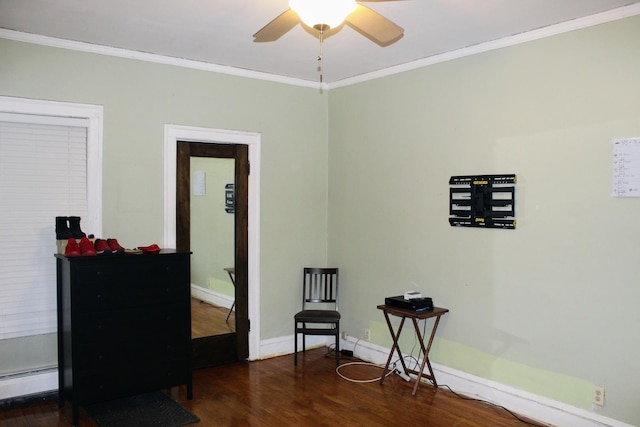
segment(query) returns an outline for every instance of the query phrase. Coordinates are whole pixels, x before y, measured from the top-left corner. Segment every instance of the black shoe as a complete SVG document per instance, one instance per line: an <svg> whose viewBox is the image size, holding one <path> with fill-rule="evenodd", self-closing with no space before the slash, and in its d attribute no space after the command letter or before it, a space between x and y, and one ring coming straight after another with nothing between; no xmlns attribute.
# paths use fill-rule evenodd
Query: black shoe
<svg viewBox="0 0 640 427"><path fill-rule="evenodd" d="M55 217L55 222L56 240L67 240L73 236L69 227L68 217Z"/></svg>
<svg viewBox="0 0 640 427"><path fill-rule="evenodd" d="M80 226L81 217L75 216L70 216L69 218L68 216L69 224L69 228L73 238L78 239L80 239L87 236L86 235L81 229Z"/></svg>

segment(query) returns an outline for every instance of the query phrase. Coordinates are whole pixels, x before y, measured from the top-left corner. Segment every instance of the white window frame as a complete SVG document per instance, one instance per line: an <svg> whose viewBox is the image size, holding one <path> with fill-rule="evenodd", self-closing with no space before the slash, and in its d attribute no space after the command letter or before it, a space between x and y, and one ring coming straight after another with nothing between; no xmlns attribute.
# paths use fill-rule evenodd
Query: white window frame
<svg viewBox="0 0 640 427"><path fill-rule="evenodd" d="M87 189L88 217L83 219L83 226L98 235L102 235L102 158L103 136L103 107L98 105L82 104L0 96L0 112L40 116L88 119L87 136ZM0 381L0 400L58 389L58 376L57 371L21 376Z"/></svg>
<svg viewBox="0 0 640 427"><path fill-rule="evenodd" d="M92 233L98 236L102 235L102 158L103 136L103 107L99 105L82 104L62 102L0 96L0 112L59 117L69 117L87 119L89 123L87 130L87 179L88 207L89 217L82 219L84 228L92 230Z"/></svg>

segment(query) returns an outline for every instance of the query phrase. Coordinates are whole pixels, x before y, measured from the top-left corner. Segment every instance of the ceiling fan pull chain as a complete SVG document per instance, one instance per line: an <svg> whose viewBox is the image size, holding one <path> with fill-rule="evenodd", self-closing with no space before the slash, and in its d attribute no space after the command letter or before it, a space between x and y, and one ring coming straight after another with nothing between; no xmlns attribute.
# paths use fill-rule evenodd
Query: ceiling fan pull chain
<svg viewBox="0 0 640 427"><path fill-rule="evenodd" d="M323 81L323 28L321 27L319 31L320 50L318 58L319 64L318 70L320 74L320 83L324 82Z"/></svg>

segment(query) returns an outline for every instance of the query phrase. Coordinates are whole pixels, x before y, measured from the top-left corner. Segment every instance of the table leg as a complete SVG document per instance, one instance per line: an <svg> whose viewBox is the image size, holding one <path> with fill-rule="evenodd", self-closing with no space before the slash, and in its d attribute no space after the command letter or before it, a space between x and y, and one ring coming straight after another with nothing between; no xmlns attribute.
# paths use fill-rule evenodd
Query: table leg
<svg viewBox="0 0 640 427"><path fill-rule="evenodd" d="M428 355L435 336L436 331L440 320L440 316L436 316L435 319L430 338L428 344L426 348L426 357L425 355L427 365L431 375L432 381L435 387L438 387L438 385L430 363L430 360L428 359Z"/></svg>
<svg viewBox="0 0 640 427"><path fill-rule="evenodd" d="M79 426L79 407L77 403L73 402L72 405L72 422L73 426Z"/></svg>
<svg viewBox="0 0 640 427"><path fill-rule="evenodd" d="M436 316L435 320L427 346L425 348L423 337L420 331L418 323L414 317L413 321L414 327L423 355L423 359L420 367L420 371L415 373L418 375L416 383L413 390L412 395L416 394L418 386L422 377L426 377L427 379L431 380L434 386L438 387L430 362L428 355L437 329L440 318L440 316ZM429 371L428 375L424 374L425 364Z"/></svg>
<svg viewBox="0 0 640 427"><path fill-rule="evenodd" d="M234 287L234 291L235 289L235 280L234 273L231 272L230 269L225 269L227 272ZM228 321L230 316L233 311L235 304L235 294L234 297L234 301L226 317L226 321Z"/></svg>
<svg viewBox="0 0 640 427"><path fill-rule="evenodd" d="M400 349L398 341L406 318L403 317L400 323L397 334L394 331L387 312L384 312L385 319L391 335L393 340L393 344L386 363L385 367L383 370L380 381L380 384L383 384L385 376L389 370L389 366L393 356L395 349L399 357L402 365L406 373L407 370L405 363L402 355Z"/></svg>
<svg viewBox="0 0 640 427"><path fill-rule="evenodd" d="M420 346L424 356L420 368L420 370L416 379L416 383L413 388L412 395L416 395L418 385L419 385L424 374L423 375L425 365L428 360L428 354L425 348L422 335L420 331L419 326L416 319L412 319L413 321L415 331L417 335ZM429 364L430 371L431 369ZM430 377L433 378L433 376Z"/></svg>

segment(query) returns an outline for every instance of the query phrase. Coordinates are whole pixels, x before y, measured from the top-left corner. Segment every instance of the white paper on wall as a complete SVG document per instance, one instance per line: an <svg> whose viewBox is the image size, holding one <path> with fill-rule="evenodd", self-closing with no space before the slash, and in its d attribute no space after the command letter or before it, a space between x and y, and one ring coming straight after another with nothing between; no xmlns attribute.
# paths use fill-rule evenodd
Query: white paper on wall
<svg viewBox="0 0 640 427"><path fill-rule="evenodd" d="M206 195L206 175L205 171L195 171L193 174L193 196L202 196Z"/></svg>
<svg viewBox="0 0 640 427"><path fill-rule="evenodd" d="M640 137L636 138L629 138L613 140L613 197L640 197Z"/></svg>

